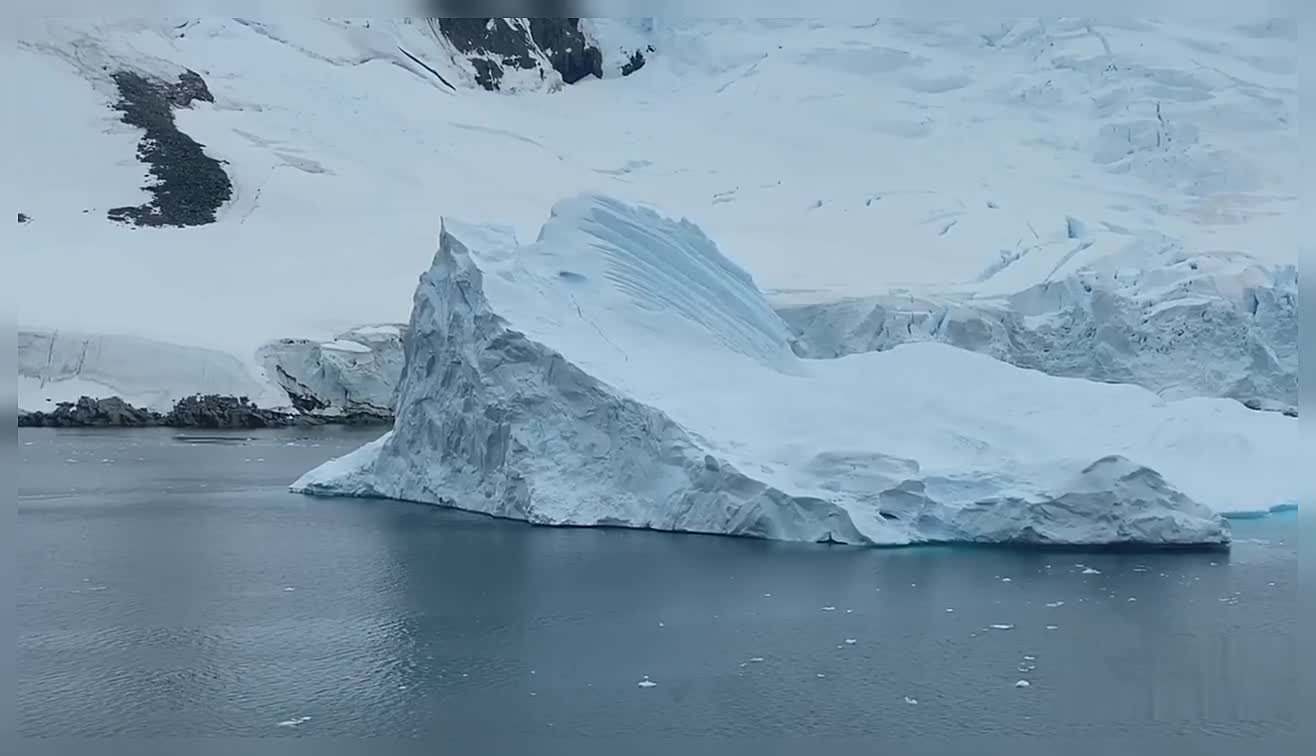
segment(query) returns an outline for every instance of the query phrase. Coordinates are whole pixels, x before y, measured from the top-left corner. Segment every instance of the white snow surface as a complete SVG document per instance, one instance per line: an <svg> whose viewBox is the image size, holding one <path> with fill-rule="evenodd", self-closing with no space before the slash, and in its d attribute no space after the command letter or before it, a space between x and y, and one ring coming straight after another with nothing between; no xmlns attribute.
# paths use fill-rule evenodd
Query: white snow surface
<svg viewBox="0 0 1316 756"><path fill-rule="evenodd" d="M923 343L825 361L797 358L789 331L748 276L693 223L603 196L581 195L559 202L533 244L519 246L512 228L444 222L438 252L416 290L395 428L380 440L304 475L292 489L317 494L379 496L443 504L543 524L608 525L862 544L898 544L933 541L1198 544L1227 542L1230 530L1217 511L1259 508L1296 499L1303 490L1296 419L1250 411L1233 401L1203 398L1166 402L1144 388L1054 377L942 344Z"/></svg>
<svg viewBox="0 0 1316 756"><path fill-rule="evenodd" d="M1124 271L1141 279L1128 312L1172 319L1157 304L1181 299L1200 277L1188 263L1223 256L1266 277L1296 263L1297 24L1281 21L1026 19L1004 21L593 19L586 26L613 72L625 51L654 45L641 71L562 87L508 81L508 93L479 91L426 23L409 20L290 17L274 19L14 20L16 43L0 50L1 69L17 91L41 93L0 126L10 152L7 204L32 218L13 230L9 267L14 293L18 327L30 331L120 334L227 353L261 380L259 347L284 336L326 342L357 324L403 322L416 271L426 266L438 215L499 219L527 239L564 192L592 191L655 204L698 223L780 305L909 294L937 301L1011 300L1022 292ZM120 122L111 74L119 68L171 79L187 67L202 75L216 100L175 111L178 126L224 164L235 193L214 224L192 228L132 228L106 220L106 209L143 202L146 169L135 157L140 131ZM1174 396L1233 392L1254 360L1228 339L1202 349L1116 363L1112 372ZM1288 359L1264 339L1246 339L1263 365ZM1137 328L1133 336L1174 338L1174 329ZM412 55L459 87L443 86ZM1204 364L1198 374L1169 368ZM168 364L147 365L166 379Z"/></svg>

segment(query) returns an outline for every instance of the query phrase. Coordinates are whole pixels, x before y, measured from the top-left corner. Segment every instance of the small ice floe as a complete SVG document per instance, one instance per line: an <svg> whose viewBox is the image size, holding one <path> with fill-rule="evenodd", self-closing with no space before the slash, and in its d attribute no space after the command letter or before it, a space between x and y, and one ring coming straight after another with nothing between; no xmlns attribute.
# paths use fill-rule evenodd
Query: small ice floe
<svg viewBox="0 0 1316 756"><path fill-rule="evenodd" d="M1031 662L1036 660L1036 657L1031 655L1026 655L1022 657L1026 661Z"/></svg>
<svg viewBox="0 0 1316 756"><path fill-rule="evenodd" d="M909 696L904 696L904 702L909 705L918 705L918 699Z"/></svg>
<svg viewBox="0 0 1316 756"><path fill-rule="evenodd" d="M1149 571L1147 567L1143 566L1135 566L1132 570L1132 572L1139 573L1144 573Z"/></svg>
<svg viewBox="0 0 1316 756"><path fill-rule="evenodd" d="M1002 579L1001 577L1001 582L1008 583L1012 582L1012 578L1008 577L1003 577Z"/></svg>
<svg viewBox="0 0 1316 756"><path fill-rule="evenodd" d="M917 583L910 583L911 587L917 587Z"/></svg>
<svg viewBox="0 0 1316 756"><path fill-rule="evenodd" d="M825 606L821 608L821 611L835 611L836 607L834 606Z"/></svg>
<svg viewBox="0 0 1316 756"><path fill-rule="evenodd" d="M312 718L308 716L302 716L293 718L277 723L277 726L282 727L296 727L308 721Z"/></svg>
<svg viewBox="0 0 1316 756"><path fill-rule="evenodd" d="M947 613L952 613L956 610L953 608L946 608L945 611Z"/></svg>
<svg viewBox="0 0 1316 756"><path fill-rule="evenodd" d="M764 593L762 597L769 598L773 595L770 593Z"/></svg>
<svg viewBox="0 0 1316 756"><path fill-rule="evenodd" d="M658 627L661 628L665 627L665 624L661 621L658 622Z"/></svg>
<svg viewBox="0 0 1316 756"><path fill-rule="evenodd" d="M35 443L30 441L28 442L24 442L23 446L31 446Z"/></svg>
<svg viewBox="0 0 1316 756"><path fill-rule="evenodd" d="M761 663L766 660L762 657L755 656L757 657L752 657L748 659L748 663Z"/></svg>
<svg viewBox="0 0 1316 756"><path fill-rule="evenodd" d="M109 587L104 585L100 585L98 586L90 586L85 589L88 591L93 592L97 592L106 590Z"/></svg>
<svg viewBox="0 0 1316 756"><path fill-rule="evenodd" d="M1267 583L1268 588L1269 587L1274 587L1277 585L1275 581L1271 581Z"/></svg>
<svg viewBox="0 0 1316 756"><path fill-rule="evenodd" d="M853 610L851 608L847 608L846 610L845 608L845 613L848 614L852 613Z"/></svg>
<svg viewBox="0 0 1316 756"><path fill-rule="evenodd" d="M825 678L825 674L823 673L816 673L816 677L819 678Z"/></svg>
<svg viewBox="0 0 1316 756"><path fill-rule="evenodd" d="M1047 625L1046 624L1045 629L1049 631L1054 631L1059 629L1057 625Z"/></svg>
<svg viewBox="0 0 1316 756"><path fill-rule="evenodd" d="M1129 602L1136 602L1136 597L1128 597L1127 600Z"/></svg>
<svg viewBox="0 0 1316 756"><path fill-rule="evenodd" d="M1013 629L1014 625L1012 624L993 624L988 627L994 630L1008 630Z"/></svg>
<svg viewBox="0 0 1316 756"><path fill-rule="evenodd" d="M637 687L644 688L650 688L654 687L658 684L650 679L646 674L642 680L637 683Z"/></svg>
<svg viewBox="0 0 1316 756"><path fill-rule="evenodd" d="M1081 574L1088 575L1098 575L1102 573L1099 570L1089 567L1082 570Z"/></svg>
<svg viewBox="0 0 1316 756"><path fill-rule="evenodd" d="M857 639L851 638L846 638L843 642L847 645L853 645L857 643Z"/></svg>
<svg viewBox="0 0 1316 756"><path fill-rule="evenodd" d="M282 591L288 592L292 592L296 590L296 588L292 586L285 586Z"/></svg>
<svg viewBox="0 0 1316 756"><path fill-rule="evenodd" d="M103 459L102 458L101 463L111 463L114 461L111 459Z"/></svg>
<svg viewBox="0 0 1316 756"><path fill-rule="evenodd" d="M1027 680L1020 679L1015 684L1015 688L1027 688L1031 686L1031 683Z"/></svg>
<svg viewBox="0 0 1316 756"><path fill-rule="evenodd" d="M1065 601L1055 601L1053 602L1049 602L1044 605L1048 608L1057 608L1064 605Z"/></svg>

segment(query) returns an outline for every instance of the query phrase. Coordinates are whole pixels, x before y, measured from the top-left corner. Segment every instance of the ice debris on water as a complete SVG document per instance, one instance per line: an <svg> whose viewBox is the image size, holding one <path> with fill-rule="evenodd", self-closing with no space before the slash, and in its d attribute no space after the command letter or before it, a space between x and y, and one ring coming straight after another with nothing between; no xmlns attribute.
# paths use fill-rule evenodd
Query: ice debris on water
<svg viewBox="0 0 1316 756"><path fill-rule="evenodd" d="M1051 631L1058 630L1058 626L1056 625L1046 625L1045 628L1046 630Z"/></svg>
<svg viewBox="0 0 1316 756"><path fill-rule="evenodd" d="M764 662L764 657L754 657L748 658L748 662L753 663L760 663Z"/></svg>
<svg viewBox="0 0 1316 756"><path fill-rule="evenodd" d="M1047 608L1057 608L1064 605L1065 601L1056 601L1052 602L1045 603Z"/></svg>
<svg viewBox="0 0 1316 756"><path fill-rule="evenodd" d="M1031 686L1031 684L1029 681L1021 679L1015 683L1015 688L1027 688Z"/></svg>
<svg viewBox="0 0 1316 756"><path fill-rule="evenodd" d="M642 680L637 683L637 687L644 688L650 688L654 687L658 684L650 679L646 674Z"/></svg>
<svg viewBox="0 0 1316 756"><path fill-rule="evenodd" d="M1008 630L1013 629L1014 625L1012 624L992 624L989 629L1000 630Z"/></svg>
<svg viewBox="0 0 1316 756"><path fill-rule="evenodd" d="M282 727L296 727L308 721L312 718L308 716L302 716L293 718L277 723L277 726Z"/></svg>
<svg viewBox="0 0 1316 756"><path fill-rule="evenodd" d="M857 643L857 639L851 638L847 638L843 640L846 645L853 645Z"/></svg>
<svg viewBox="0 0 1316 756"><path fill-rule="evenodd" d="M834 606L825 606L821 608L821 611L835 611L836 607Z"/></svg>
<svg viewBox="0 0 1316 756"><path fill-rule="evenodd" d="M909 705L918 705L918 699L909 696L904 696L904 702Z"/></svg>
<svg viewBox="0 0 1316 756"><path fill-rule="evenodd" d="M1081 574L1088 575L1098 575L1102 573L1098 570L1093 568L1088 567L1083 570Z"/></svg>

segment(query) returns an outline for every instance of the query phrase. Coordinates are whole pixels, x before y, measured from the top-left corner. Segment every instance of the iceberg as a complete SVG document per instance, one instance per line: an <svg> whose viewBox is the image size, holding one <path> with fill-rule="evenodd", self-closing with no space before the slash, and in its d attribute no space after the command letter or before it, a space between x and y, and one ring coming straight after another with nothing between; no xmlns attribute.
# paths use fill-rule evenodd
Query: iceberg
<svg viewBox="0 0 1316 756"><path fill-rule="evenodd" d="M800 358L789 329L748 276L693 223L595 194L560 200L533 244L521 245L510 228L443 220L437 254L416 289L393 430L378 439L303 475L291 490L316 495L370 496L439 504L538 524L630 527L814 542L885 545L944 543L1227 545L1231 530L1219 512L1298 499L1297 420L1249 410L1233 400L1195 398L1169 403L1144 388L1052 376L941 343L916 343L824 360Z"/></svg>

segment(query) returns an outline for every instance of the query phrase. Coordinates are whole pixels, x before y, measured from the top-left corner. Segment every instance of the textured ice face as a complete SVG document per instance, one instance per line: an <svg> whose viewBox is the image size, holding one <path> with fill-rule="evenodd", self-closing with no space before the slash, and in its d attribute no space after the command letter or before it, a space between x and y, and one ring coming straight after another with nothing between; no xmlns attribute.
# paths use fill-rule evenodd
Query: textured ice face
<svg viewBox="0 0 1316 756"><path fill-rule="evenodd" d="M930 541L1195 544L1228 542L1228 528L1214 510L1249 497L1265 507L1295 492L1292 453L1284 448L1297 423L1220 400L1165 403L1144 389L1047 376L945 345L924 343L826 361L797 359L788 332L746 274L724 258L696 226L606 198L584 195L559 203L536 242L521 247L507 229L446 223L438 253L416 290L394 431L371 446L307 474L293 488L319 494L365 494L439 503L543 524L612 525L815 541L891 544ZM1272 479L1248 490L1226 483L1246 471Z"/></svg>

